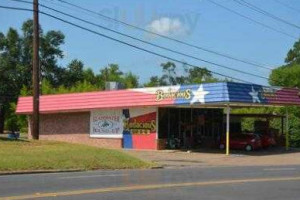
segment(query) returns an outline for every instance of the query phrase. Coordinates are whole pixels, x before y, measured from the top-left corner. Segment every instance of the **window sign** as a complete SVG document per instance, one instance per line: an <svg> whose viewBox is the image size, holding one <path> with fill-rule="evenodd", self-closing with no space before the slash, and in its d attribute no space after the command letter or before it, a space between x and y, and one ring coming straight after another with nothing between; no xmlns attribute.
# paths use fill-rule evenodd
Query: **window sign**
<svg viewBox="0 0 300 200"><path fill-rule="evenodd" d="M90 124L90 137L107 138L122 138L123 128L123 116L121 108L120 110L103 110L91 111Z"/></svg>

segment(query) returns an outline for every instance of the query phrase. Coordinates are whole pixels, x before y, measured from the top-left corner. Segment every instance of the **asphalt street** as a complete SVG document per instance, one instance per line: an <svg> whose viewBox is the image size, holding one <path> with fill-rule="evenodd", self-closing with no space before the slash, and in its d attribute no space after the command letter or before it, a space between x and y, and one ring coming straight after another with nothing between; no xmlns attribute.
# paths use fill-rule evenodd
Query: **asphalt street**
<svg viewBox="0 0 300 200"><path fill-rule="evenodd" d="M187 168L160 169L144 170L116 170L61 173L22 175L8 175L0 176L0 199L78 199L98 199L109 200L113 199L132 200L148 199L152 200L179 199L206 199L226 199L235 200L239 199L290 200L296 200L300 199L300 166L279 166L275 167L269 166L254 166L250 167L209 167Z"/></svg>

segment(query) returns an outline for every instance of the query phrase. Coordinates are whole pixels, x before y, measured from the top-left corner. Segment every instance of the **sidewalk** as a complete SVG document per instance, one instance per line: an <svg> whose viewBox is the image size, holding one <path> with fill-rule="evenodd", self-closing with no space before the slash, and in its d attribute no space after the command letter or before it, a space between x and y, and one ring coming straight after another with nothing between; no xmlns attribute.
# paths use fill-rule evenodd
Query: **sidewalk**
<svg viewBox="0 0 300 200"><path fill-rule="evenodd" d="M241 151L232 151L230 156L226 156L223 152L217 150L215 151L199 151L195 152L179 151L172 151L168 150L164 151L152 151L130 150L125 150L125 152L129 154L145 160L154 162L165 167L202 167L225 166L273 166L296 165L300 165L300 150L294 150L286 151L282 148L274 148L276 149L263 150L251 152L249 153Z"/></svg>

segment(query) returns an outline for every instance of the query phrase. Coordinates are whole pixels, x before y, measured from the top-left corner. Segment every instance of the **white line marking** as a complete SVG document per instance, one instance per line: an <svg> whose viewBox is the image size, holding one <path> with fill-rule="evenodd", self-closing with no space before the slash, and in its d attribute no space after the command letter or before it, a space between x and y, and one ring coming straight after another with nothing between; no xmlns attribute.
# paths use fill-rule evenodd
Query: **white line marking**
<svg viewBox="0 0 300 200"><path fill-rule="evenodd" d="M102 175L97 175L81 176L77 176L61 177L57 177L60 179L69 179L84 178L88 178L103 177L108 177L123 176L129 176L129 174L100 174Z"/></svg>

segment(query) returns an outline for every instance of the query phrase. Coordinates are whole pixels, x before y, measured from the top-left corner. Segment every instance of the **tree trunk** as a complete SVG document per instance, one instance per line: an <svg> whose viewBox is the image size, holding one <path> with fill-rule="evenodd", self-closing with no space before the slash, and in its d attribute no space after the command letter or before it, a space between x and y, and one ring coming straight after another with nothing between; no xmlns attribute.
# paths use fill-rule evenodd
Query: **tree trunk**
<svg viewBox="0 0 300 200"><path fill-rule="evenodd" d="M0 134L3 133L4 133L4 121L5 119L4 114L5 116L4 110L4 106L0 106Z"/></svg>

